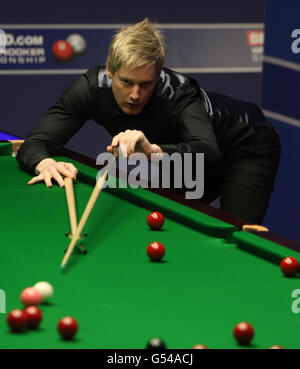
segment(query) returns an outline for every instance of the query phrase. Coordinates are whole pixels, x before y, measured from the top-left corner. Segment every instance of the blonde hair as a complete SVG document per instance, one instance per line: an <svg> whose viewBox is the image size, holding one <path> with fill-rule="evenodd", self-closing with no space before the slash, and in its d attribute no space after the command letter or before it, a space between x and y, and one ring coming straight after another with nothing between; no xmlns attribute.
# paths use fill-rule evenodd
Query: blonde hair
<svg viewBox="0 0 300 369"><path fill-rule="evenodd" d="M110 72L113 74L123 65L134 68L155 63L156 67L157 75L159 75L163 67L165 55L164 38L161 32L158 30L157 25L149 22L147 17L143 21L130 26L125 26L118 32L114 36L111 42L107 59L106 64Z"/></svg>

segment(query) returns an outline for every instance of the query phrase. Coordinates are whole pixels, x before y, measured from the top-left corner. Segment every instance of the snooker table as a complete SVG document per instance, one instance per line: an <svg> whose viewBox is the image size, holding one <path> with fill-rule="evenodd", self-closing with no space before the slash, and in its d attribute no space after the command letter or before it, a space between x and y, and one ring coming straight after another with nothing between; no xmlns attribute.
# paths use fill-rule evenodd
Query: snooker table
<svg viewBox="0 0 300 369"><path fill-rule="evenodd" d="M0 147L1 251L0 268L1 272L0 287L6 294L6 313L17 308L22 308L20 294L23 289L40 281L49 281L54 287L54 295L49 303L41 305L43 320L38 330L12 333L6 323L6 314L0 313L0 348L61 348L142 349L152 337L161 337L170 349L188 349L197 344L204 344L210 348L245 348L236 343L232 333L234 326L242 320L252 324L255 330L255 336L248 348L268 348L273 345L280 345L286 348L300 348L300 316L292 311L292 292L300 287L299 277L290 278L283 276L279 266L281 259L287 256L300 257L295 246L293 250L256 234L242 231L239 225L234 225L166 197L145 189L120 188L103 190L83 231L89 233L83 244L89 252L85 255L73 253L68 263L68 270L63 274L59 267L65 251L70 241L64 234L70 231L69 219L64 190L56 185L47 189L43 183L28 186L27 181L32 177L18 168L18 163L12 155L12 143L2 142ZM97 169L65 156L58 159L73 162L80 172L74 184L78 221L94 187ZM79 322L79 331L72 341L63 341L55 329L60 317L72 315ZM166 254L162 262L150 262L146 253L147 246L152 240L165 244ZM165 215L165 223L161 231L151 231L146 223L147 214L155 209Z"/></svg>

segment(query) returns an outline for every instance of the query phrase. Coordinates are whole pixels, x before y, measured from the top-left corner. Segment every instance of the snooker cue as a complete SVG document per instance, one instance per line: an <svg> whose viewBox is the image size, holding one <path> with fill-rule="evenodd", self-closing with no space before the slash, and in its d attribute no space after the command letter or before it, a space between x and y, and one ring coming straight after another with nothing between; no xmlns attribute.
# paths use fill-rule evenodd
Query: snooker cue
<svg viewBox="0 0 300 369"><path fill-rule="evenodd" d="M77 219L75 205L74 192L73 185L73 181L70 177L65 177L64 179L65 185L65 189L67 202L69 215L71 230L72 237L75 234L77 226Z"/></svg>
<svg viewBox="0 0 300 369"><path fill-rule="evenodd" d="M93 191L90 197L83 214L81 218L77 228L68 247L67 251L65 254L61 264L61 269L64 269L75 246L77 241L80 237L80 235L84 227L93 208L96 202L98 197L103 189L103 185L106 180L108 176L109 168L104 173L97 181ZM113 165L115 158L114 156L109 166L110 167Z"/></svg>

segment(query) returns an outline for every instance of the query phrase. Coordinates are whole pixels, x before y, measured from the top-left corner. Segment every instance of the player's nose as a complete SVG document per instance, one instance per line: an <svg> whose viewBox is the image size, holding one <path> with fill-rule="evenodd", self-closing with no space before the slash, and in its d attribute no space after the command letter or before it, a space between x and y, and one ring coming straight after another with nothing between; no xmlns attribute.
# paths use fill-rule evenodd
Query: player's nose
<svg viewBox="0 0 300 369"><path fill-rule="evenodd" d="M136 86L133 86L130 96L130 97L134 102L138 102L140 98L140 87L138 85L134 85Z"/></svg>

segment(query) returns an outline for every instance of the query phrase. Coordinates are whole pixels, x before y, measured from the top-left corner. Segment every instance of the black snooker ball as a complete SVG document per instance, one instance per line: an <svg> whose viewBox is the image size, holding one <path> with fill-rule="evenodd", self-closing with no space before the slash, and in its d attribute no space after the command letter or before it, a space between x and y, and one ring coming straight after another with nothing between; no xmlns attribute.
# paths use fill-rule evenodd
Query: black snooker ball
<svg viewBox="0 0 300 369"><path fill-rule="evenodd" d="M156 338L152 338L148 343L146 347L146 349L167 349L167 348L164 342L159 338L155 337Z"/></svg>

